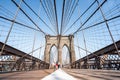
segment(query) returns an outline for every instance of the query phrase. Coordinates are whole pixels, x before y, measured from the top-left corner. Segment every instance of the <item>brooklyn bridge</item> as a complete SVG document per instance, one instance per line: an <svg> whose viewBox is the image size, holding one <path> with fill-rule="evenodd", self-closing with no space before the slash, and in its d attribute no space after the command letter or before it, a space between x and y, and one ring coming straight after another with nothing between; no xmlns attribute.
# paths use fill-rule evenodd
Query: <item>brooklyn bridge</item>
<svg viewBox="0 0 120 80"><path fill-rule="evenodd" d="M45 77L52 74L53 79L45 79L48 80L73 80L72 78L75 78L75 80L119 80L120 78L120 20L120 0L0 0L0 80L44 80ZM59 63L60 69L54 70L57 63L58 65ZM65 74L73 77L70 79L68 77L62 78Z"/></svg>

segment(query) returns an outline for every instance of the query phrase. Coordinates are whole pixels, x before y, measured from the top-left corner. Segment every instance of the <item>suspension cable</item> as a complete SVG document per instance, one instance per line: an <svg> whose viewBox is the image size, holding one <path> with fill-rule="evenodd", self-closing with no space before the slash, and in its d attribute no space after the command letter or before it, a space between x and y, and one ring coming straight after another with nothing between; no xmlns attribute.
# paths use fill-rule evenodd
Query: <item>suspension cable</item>
<svg viewBox="0 0 120 80"><path fill-rule="evenodd" d="M31 27L22 23L12 20L2 16L0 16L0 18L8 21L13 22L24 27L37 31L39 31L39 30Z"/></svg>
<svg viewBox="0 0 120 80"><path fill-rule="evenodd" d="M63 0L62 11L61 22L60 35L62 34L63 22L64 11L65 1L66 0Z"/></svg>
<svg viewBox="0 0 120 80"><path fill-rule="evenodd" d="M72 34L75 34L87 23L91 18L100 8L107 0L104 0L98 7L87 19L75 32Z"/></svg>
<svg viewBox="0 0 120 80"><path fill-rule="evenodd" d="M55 33L47 23L35 12L25 1L26 0L23 0L23 4L24 2L26 6L38 17L49 29L54 33Z"/></svg>
<svg viewBox="0 0 120 80"><path fill-rule="evenodd" d="M74 46L77 47L91 54L92 54L97 57L101 57L95 54L93 54L94 52L93 53L87 50L80 47L76 45ZM86 56L85 55L85 57L86 57ZM89 57L88 56L88 58L89 58ZM102 59L103 59L103 58L102 57Z"/></svg>
<svg viewBox="0 0 120 80"><path fill-rule="evenodd" d="M16 13L13 19L13 21L10 28L6 38L4 43L0 52L0 57L1 55L2 54L4 49L9 37L13 27L16 19L19 11L20 9L20 5L22 4L22 0L20 0L20 2L16 11Z"/></svg>
<svg viewBox="0 0 120 80"><path fill-rule="evenodd" d="M70 24L70 26L67 30L66 28L66 32L65 30L64 33L68 32L68 30L70 30L73 26L74 24L75 26L75 24L86 12L95 4L96 0L82 13L82 15L80 15L80 17L75 20L72 24L71 26Z"/></svg>
<svg viewBox="0 0 120 80"><path fill-rule="evenodd" d="M115 19L120 18L120 15L118 15L109 19L107 19L104 21L99 22L90 26L87 27L80 30L79 31L85 30L96 26L101 24L107 21L108 22Z"/></svg>
<svg viewBox="0 0 120 80"><path fill-rule="evenodd" d="M55 11L56 21L57 33L59 36L58 24L57 12L56 5L56 0L54 0L54 6L55 10L54 8Z"/></svg>
<svg viewBox="0 0 120 80"><path fill-rule="evenodd" d="M45 35L47 34L45 32L40 29L42 28L39 28L39 26L30 18L22 8L19 8L26 17L39 29L40 33L41 32ZM11 1L18 7L19 7L17 3L13 0Z"/></svg>
<svg viewBox="0 0 120 80"><path fill-rule="evenodd" d="M29 55L43 47L42 45L41 47L36 49L31 52L29 52L29 53L24 55L17 60L16 59L14 66L10 69L13 70L17 62L18 61Z"/></svg>
<svg viewBox="0 0 120 80"><path fill-rule="evenodd" d="M75 10L78 4L79 0L74 0L77 2L74 2L73 6L72 4L72 9L71 9L69 14L66 20L64 20L68 22L65 23L65 26L67 26ZM63 30L63 32L64 32L64 31Z"/></svg>
<svg viewBox="0 0 120 80"><path fill-rule="evenodd" d="M109 33L111 38L113 42L117 52L120 57L120 54L117 46L113 37L110 29L105 17L103 12L100 6L100 11L104 20ZM99 7L100 4L98 0L96 0Z"/></svg>
<svg viewBox="0 0 120 80"><path fill-rule="evenodd" d="M48 7L46 6L46 3L43 4L42 0L40 0L40 2L50 22L54 26L53 20L54 21L53 18L51 17L50 12L48 11L49 10ZM45 5L44 4L45 4ZM46 7L46 8L45 7Z"/></svg>

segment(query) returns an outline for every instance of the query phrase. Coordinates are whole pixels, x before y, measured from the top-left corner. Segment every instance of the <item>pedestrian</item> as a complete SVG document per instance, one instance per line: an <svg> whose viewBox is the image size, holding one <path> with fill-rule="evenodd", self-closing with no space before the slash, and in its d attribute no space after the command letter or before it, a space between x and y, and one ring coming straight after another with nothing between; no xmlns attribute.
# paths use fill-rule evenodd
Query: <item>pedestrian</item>
<svg viewBox="0 0 120 80"><path fill-rule="evenodd" d="M58 69L58 64L56 64L56 69Z"/></svg>
<svg viewBox="0 0 120 80"><path fill-rule="evenodd" d="M60 67L60 63L58 63L58 70Z"/></svg>

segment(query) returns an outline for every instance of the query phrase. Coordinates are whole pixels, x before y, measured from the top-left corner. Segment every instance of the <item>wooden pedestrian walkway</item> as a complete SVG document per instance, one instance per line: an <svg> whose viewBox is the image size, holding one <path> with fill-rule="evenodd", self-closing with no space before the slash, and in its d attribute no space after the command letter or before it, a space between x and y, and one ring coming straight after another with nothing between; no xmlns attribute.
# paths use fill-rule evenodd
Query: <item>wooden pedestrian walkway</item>
<svg viewBox="0 0 120 80"><path fill-rule="evenodd" d="M63 70L70 75L74 77L79 80L120 80L120 71L112 70L97 70L83 69L61 69ZM44 77L49 75L50 74L54 72L54 70L52 69L46 69L44 70L40 70L30 71L16 72L2 73L0 73L0 80L40 80L44 78Z"/></svg>

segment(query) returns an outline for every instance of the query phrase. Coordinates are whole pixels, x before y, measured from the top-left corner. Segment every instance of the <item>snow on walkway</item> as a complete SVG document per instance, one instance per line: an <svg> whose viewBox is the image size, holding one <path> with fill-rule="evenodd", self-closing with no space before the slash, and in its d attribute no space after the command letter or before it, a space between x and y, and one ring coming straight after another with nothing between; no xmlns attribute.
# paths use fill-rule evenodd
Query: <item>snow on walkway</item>
<svg viewBox="0 0 120 80"><path fill-rule="evenodd" d="M77 80L77 79L63 71L64 70L59 69L49 75L43 78L42 80Z"/></svg>

